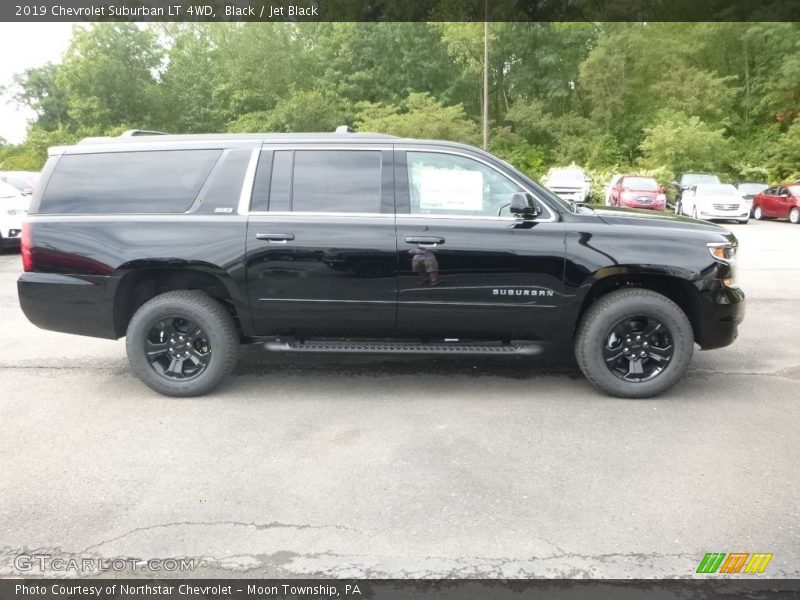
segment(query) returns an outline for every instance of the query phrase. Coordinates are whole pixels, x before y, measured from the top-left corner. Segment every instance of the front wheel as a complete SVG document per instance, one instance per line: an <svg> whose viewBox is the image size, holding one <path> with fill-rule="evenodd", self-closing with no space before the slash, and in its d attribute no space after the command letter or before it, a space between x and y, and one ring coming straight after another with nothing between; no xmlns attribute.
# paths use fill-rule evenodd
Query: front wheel
<svg viewBox="0 0 800 600"><path fill-rule="evenodd" d="M129 362L134 373L152 389L167 396L186 397L203 395L216 387L226 375L232 372L238 359L239 337L234 320L221 304L201 291L175 291L159 295L142 305L134 315L128 327L126 345Z"/></svg>
<svg viewBox="0 0 800 600"><path fill-rule="evenodd" d="M763 218L763 211L761 207L762 206L756 205L754 209L753 210L753 217L757 220L762 220Z"/></svg>
<svg viewBox="0 0 800 600"><path fill-rule="evenodd" d="M800 209L797 207L793 207L789 214L789 221L793 224L800 224Z"/></svg>
<svg viewBox="0 0 800 600"><path fill-rule="evenodd" d="M685 313L673 302L664 296L649 290L631 288L611 292L590 306L580 323L575 344L575 357L587 380L598 389L610 395L631 398L643 398L655 396L672 387L684 374L690 362L694 347L692 327Z"/></svg>

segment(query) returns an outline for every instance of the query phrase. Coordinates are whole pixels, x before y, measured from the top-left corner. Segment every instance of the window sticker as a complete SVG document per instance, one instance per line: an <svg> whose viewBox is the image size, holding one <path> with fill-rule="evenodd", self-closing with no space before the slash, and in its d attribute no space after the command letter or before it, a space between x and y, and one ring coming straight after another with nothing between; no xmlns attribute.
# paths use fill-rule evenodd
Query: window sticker
<svg viewBox="0 0 800 600"><path fill-rule="evenodd" d="M423 210L448 210L481 211L483 207L483 174L478 171L427 168L422 168L419 173L419 208Z"/></svg>

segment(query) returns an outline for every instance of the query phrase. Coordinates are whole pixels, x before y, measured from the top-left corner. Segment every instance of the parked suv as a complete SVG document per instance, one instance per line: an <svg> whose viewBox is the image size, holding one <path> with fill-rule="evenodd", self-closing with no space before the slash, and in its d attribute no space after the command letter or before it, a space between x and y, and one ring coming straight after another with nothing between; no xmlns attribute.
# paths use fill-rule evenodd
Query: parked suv
<svg viewBox="0 0 800 600"><path fill-rule="evenodd" d="M366 134L331 134L145 136L91 140L51 151L22 234L23 272L17 283L22 310L33 323L45 329L112 339L125 336L131 368L147 385L166 395L189 396L208 392L235 368L240 343L258 343L268 351L410 353L445 355L529 356L571 347L589 382L609 394L642 398L664 392L684 375L696 343L706 350L731 344L744 313L744 295L735 282L737 239L725 228L684 218L617 209L594 209L565 202L494 156L467 145Z"/></svg>
<svg viewBox="0 0 800 600"><path fill-rule="evenodd" d="M669 199L673 205L675 214L687 214L682 209L682 197L685 191L689 190L693 187L699 185L712 184L720 184L721 182L717 175L705 173L683 173L675 180L670 182L669 195Z"/></svg>

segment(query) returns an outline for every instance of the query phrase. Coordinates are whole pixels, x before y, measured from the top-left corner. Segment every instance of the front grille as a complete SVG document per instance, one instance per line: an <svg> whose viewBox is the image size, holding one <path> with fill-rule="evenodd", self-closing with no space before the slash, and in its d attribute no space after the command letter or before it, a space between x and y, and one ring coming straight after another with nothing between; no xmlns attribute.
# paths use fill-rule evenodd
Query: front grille
<svg viewBox="0 0 800 600"><path fill-rule="evenodd" d="M716 203L712 205L714 209L724 211L730 211L739 209L739 204L726 204Z"/></svg>
<svg viewBox="0 0 800 600"><path fill-rule="evenodd" d="M649 196L639 196L635 198L636 202L640 204L652 204L654 200L653 197Z"/></svg>

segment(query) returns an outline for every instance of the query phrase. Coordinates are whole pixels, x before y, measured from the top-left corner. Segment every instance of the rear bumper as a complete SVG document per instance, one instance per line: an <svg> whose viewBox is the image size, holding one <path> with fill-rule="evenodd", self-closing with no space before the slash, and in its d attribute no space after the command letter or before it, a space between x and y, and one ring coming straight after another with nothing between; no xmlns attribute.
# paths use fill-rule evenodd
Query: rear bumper
<svg viewBox="0 0 800 600"><path fill-rule="evenodd" d="M745 295L741 289L726 287L721 285L718 289L704 293L702 297L702 330L697 340L702 349L706 350L723 347L732 344L738 334L738 326L743 320L745 313Z"/></svg>
<svg viewBox="0 0 800 600"><path fill-rule="evenodd" d="M30 322L42 329L87 336L111 339L117 339L114 324L113 300L116 280L110 277L98 276L76 276L41 273L23 273L17 281L18 293L21 308Z"/></svg>

